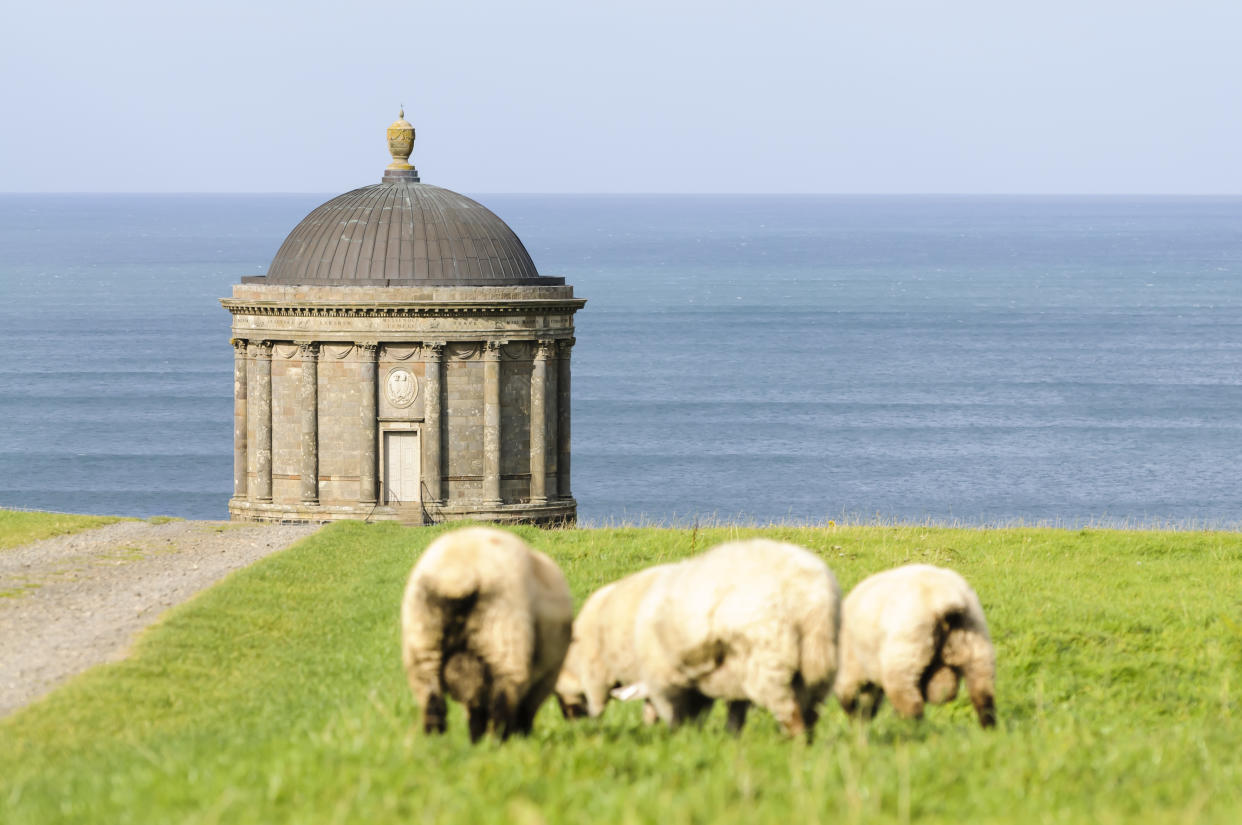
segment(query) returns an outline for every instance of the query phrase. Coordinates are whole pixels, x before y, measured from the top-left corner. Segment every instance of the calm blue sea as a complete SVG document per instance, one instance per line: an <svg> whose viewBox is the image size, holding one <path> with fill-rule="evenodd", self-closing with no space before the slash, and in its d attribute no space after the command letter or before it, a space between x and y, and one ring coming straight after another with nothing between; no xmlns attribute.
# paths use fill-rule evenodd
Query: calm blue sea
<svg viewBox="0 0 1242 825"><path fill-rule="evenodd" d="M544 274L563 274L590 303L579 315L574 362L574 491L588 522L864 520L1163 524L1238 528L1242 520L1242 206L1240 198L1157 198L665 196L501 196L479 197L515 228ZM228 315L217 302L241 276L262 273L287 232L326 196L7 196L0 196L0 506L198 518L224 518L231 484L231 351Z"/></svg>

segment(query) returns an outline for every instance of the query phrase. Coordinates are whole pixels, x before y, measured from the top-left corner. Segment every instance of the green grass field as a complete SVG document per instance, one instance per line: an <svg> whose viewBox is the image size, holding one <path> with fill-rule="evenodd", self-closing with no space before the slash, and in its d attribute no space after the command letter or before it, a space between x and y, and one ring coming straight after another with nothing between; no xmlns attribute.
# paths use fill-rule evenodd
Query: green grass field
<svg viewBox="0 0 1242 825"><path fill-rule="evenodd" d="M116 517L75 515L39 512L6 510L0 509L0 550L6 549L47 538L110 524L122 520Z"/></svg>
<svg viewBox="0 0 1242 825"><path fill-rule="evenodd" d="M922 724L898 720L887 706L870 727L854 726L830 703L810 745L782 739L769 715L757 709L738 740L725 735L721 707L699 728L644 728L637 704L611 705L602 720L566 723L552 702L544 706L531 739L469 746L461 713L453 707L448 737L430 738L418 733L398 654L398 605L405 578L417 555L441 529L339 524L236 575L173 613L144 637L129 660L86 673L42 702L0 723L0 819L7 824L60 822L308 823L313 822L658 822L662 823L845 822L1237 823L1242 817L1242 534L1033 529L967 530L912 527L859 527L680 530L631 528L519 533L562 564L579 602L597 586L643 566L684 556L733 537L761 534L806 545L826 558L845 590L872 572L915 560L951 566L966 576L982 598L997 648L999 728L981 732L966 699L931 709Z"/></svg>

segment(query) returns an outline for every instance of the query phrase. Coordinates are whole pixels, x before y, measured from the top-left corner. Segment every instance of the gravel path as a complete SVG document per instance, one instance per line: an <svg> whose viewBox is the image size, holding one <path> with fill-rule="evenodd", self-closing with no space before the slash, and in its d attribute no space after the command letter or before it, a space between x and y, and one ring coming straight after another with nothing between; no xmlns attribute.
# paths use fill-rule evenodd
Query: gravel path
<svg viewBox="0 0 1242 825"><path fill-rule="evenodd" d="M134 520L0 551L0 718L43 695L66 678L96 664L122 659L139 632L157 620L163 612L235 571L318 530L318 525L277 525L179 520L158 525Z"/></svg>

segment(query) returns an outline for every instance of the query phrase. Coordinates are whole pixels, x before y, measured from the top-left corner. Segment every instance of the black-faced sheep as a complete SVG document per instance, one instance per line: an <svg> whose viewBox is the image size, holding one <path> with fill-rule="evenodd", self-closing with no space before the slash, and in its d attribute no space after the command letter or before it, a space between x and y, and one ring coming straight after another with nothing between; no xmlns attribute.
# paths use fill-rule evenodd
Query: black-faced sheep
<svg viewBox="0 0 1242 825"><path fill-rule="evenodd" d="M809 734L818 716L817 706L831 689L837 667L837 640L840 616L840 592L834 576L823 561L799 546L761 539L724 544L700 556L670 567L653 581L635 615L635 639L642 690L660 717L672 727L703 712L716 698L730 701L730 729L741 728L749 701L769 709L789 735Z"/></svg>
<svg viewBox="0 0 1242 825"><path fill-rule="evenodd" d="M921 718L925 703L940 704L956 697L960 678L964 678L981 726L992 727L996 719L994 692L995 656L984 614L977 595L960 575L953 571L918 563L875 574L857 585L844 601L840 642L841 664L834 690L844 710L871 719L886 694L896 711L905 718Z"/></svg>
<svg viewBox="0 0 1242 825"><path fill-rule="evenodd" d="M536 711L554 688L571 636L572 598L565 578L555 563L509 532L475 526L447 533L434 540L414 567L405 590L402 608L402 657L411 691L422 710L424 731L439 734L446 730L446 693L467 708L471 741L477 741L489 727L502 739L513 733L529 733Z"/></svg>

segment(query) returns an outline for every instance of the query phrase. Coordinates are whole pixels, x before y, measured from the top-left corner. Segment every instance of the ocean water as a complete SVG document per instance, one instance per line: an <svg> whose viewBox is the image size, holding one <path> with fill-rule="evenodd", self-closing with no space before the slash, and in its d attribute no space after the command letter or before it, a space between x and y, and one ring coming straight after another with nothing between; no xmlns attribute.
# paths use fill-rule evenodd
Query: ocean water
<svg viewBox="0 0 1242 825"><path fill-rule="evenodd" d="M574 366L574 491L586 522L811 521L834 519L971 523L1115 523L1238 528L1242 517L1242 198L1135 198L732 196L495 196L479 197L515 228L544 274L563 274L589 302L578 316ZM224 518L231 484L231 353L228 314L217 303L242 275L262 274L286 233L327 195L199 196L4 196L0 205L0 506L150 516Z"/></svg>

